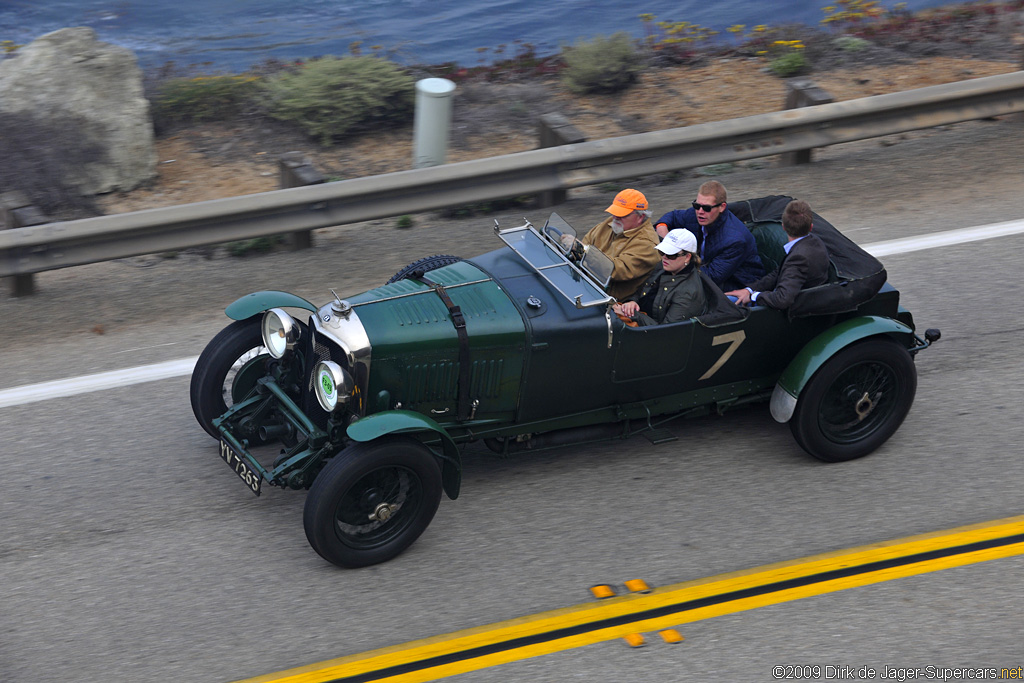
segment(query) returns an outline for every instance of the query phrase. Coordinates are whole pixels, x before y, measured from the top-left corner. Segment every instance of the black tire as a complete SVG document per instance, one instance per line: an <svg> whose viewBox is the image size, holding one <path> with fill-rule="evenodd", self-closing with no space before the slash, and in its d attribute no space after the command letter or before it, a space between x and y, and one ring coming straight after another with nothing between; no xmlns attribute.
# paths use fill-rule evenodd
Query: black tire
<svg viewBox="0 0 1024 683"><path fill-rule="evenodd" d="M271 358L262 343L261 316L255 316L244 320L233 322L216 335L208 344L198 359L191 377L190 392L191 405L196 418L205 431L215 438L219 438L219 434L211 421L224 413L233 402L246 394L251 387L235 386L235 379L243 368L249 370L244 376L251 375L251 371Z"/></svg>
<svg viewBox="0 0 1024 683"><path fill-rule="evenodd" d="M329 562L344 568L356 568L384 562L400 554L422 534L436 513L442 494L441 471L433 455L419 441L406 437L386 437L367 443L354 443L330 460L314 481L305 503L303 520L306 536L313 549ZM373 518L378 509L390 514L385 519Z"/></svg>
<svg viewBox="0 0 1024 683"><path fill-rule="evenodd" d="M418 271L425 273L438 268L462 261L460 257L449 255L436 255L425 257L413 262L400 270L385 283L389 284L409 278L414 273Z"/></svg>
<svg viewBox="0 0 1024 683"><path fill-rule="evenodd" d="M794 437L800 446L814 457L827 462L847 461L868 455L884 443L901 426L913 403L917 381L916 369L908 351L897 342L887 338L873 338L844 348L831 358L815 373L799 398L790 426Z"/></svg>

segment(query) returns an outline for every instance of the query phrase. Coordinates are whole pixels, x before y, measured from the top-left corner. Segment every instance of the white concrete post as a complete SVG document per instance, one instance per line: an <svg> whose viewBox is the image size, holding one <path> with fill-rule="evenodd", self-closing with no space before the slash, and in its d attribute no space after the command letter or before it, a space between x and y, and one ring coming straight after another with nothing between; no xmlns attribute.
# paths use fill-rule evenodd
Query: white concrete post
<svg viewBox="0 0 1024 683"><path fill-rule="evenodd" d="M456 87L453 82L442 78L428 78L420 80L416 83L416 106L414 118L414 139L413 162L414 169L445 164L452 113L452 98Z"/></svg>

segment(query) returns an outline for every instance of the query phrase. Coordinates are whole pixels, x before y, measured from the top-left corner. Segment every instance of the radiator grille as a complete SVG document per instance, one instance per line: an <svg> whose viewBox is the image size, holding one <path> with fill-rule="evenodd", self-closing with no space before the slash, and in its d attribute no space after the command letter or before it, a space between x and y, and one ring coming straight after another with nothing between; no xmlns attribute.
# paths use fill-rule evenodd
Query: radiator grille
<svg viewBox="0 0 1024 683"><path fill-rule="evenodd" d="M304 335L302 342L303 348L303 356L305 360L303 371L307 381L302 386L302 394L299 404L304 414L312 420L314 424L324 430L327 426L329 415L320 405L315 394L314 384L315 380L314 371L319 362L325 360L333 360L344 368L348 367L347 359L343 351L322 343L315 337L312 318L308 328L309 334Z"/></svg>

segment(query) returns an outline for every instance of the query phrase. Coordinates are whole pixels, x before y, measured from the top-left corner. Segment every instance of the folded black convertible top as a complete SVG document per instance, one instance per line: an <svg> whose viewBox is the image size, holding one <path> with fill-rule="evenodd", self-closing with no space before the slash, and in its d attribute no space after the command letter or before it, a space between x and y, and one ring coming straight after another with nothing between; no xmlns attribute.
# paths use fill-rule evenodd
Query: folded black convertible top
<svg viewBox="0 0 1024 683"><path fill-rule="evenodd" d="M793 317L848 312L873 297L886 282L887 274L881 262L844 235L823 217L813 212L813 233L824 242L829 252L831 265L828 283L801 291L789 311L789 317ZM787 238L781 227L781 218L784 208L794 198L782 195L774 195L729 203L728 208L745 223L755 236L766 270L770 271L778 266L784 253L782 246Z"/></svg>

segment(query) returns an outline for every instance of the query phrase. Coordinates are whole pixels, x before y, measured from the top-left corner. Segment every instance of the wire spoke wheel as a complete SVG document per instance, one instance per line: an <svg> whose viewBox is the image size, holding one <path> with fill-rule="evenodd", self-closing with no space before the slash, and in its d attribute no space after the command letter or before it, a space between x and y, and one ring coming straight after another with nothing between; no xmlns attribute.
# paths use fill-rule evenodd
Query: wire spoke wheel
<svg viewBox="0 0 1024 683"><path fill-rule="evenodd" d="M386 467L371 472L360 479L341 496L335 517L336 532L342 542L352 548L367 549L379 546L398 536L415 521L418 512L425 502L423 482L415 471L403 467Z"/></svg>
<svg viewBox="0 0 1024 683"><path fill-rule="evenodd" d="M341 567L362 567L386 561L400 554L422 534L436 513L442 494L441 469L430 451L414 438L402 436L385 436L370 442L355 442L330 459L314 481L306 501L303 518L306 535L311 547L326 560Z"/></svg>
<svg viewBox="0 0 1024 683"><path fill-rule="evenodd" d="M263 347L259 316L234 322L227 326L210 341L200 356L193 371L190 386L190 398L193 411L200 425L214 438L219 438L219 434L212 422L238 400L244 397L264 373L268 355Z"/></svg>
<svg viewBox="0 0 1024 683"><path fill-rule="evenodd" d="M222 396L226 406L229 407L246 396L255 384L255 380L265 373L266 363L270 358L267 348L262 344L243 351L230 367L225 375L221 390Z"/></svg>
<svg viewBox="0 0 1024 683"><path fill-rule="evenodd" d="M818 415L820 429L831 440L837 443L853 443L877 429L898 407L897 400L900 390L898 373L891 365L877 361L865 361L846 370L834 381L822 402Z"/></svg>
<svg viewBox="0 0 1024 683"><path fill-rule="evenodd" d="M916 392L916 370L910 354L899 343L887 338L871 338L840 350L819 368L802 392L790 423L792 434L801 447L813 456L828 462L845 461L865 456L879 447L899 428L909 411Z"/></svg>

